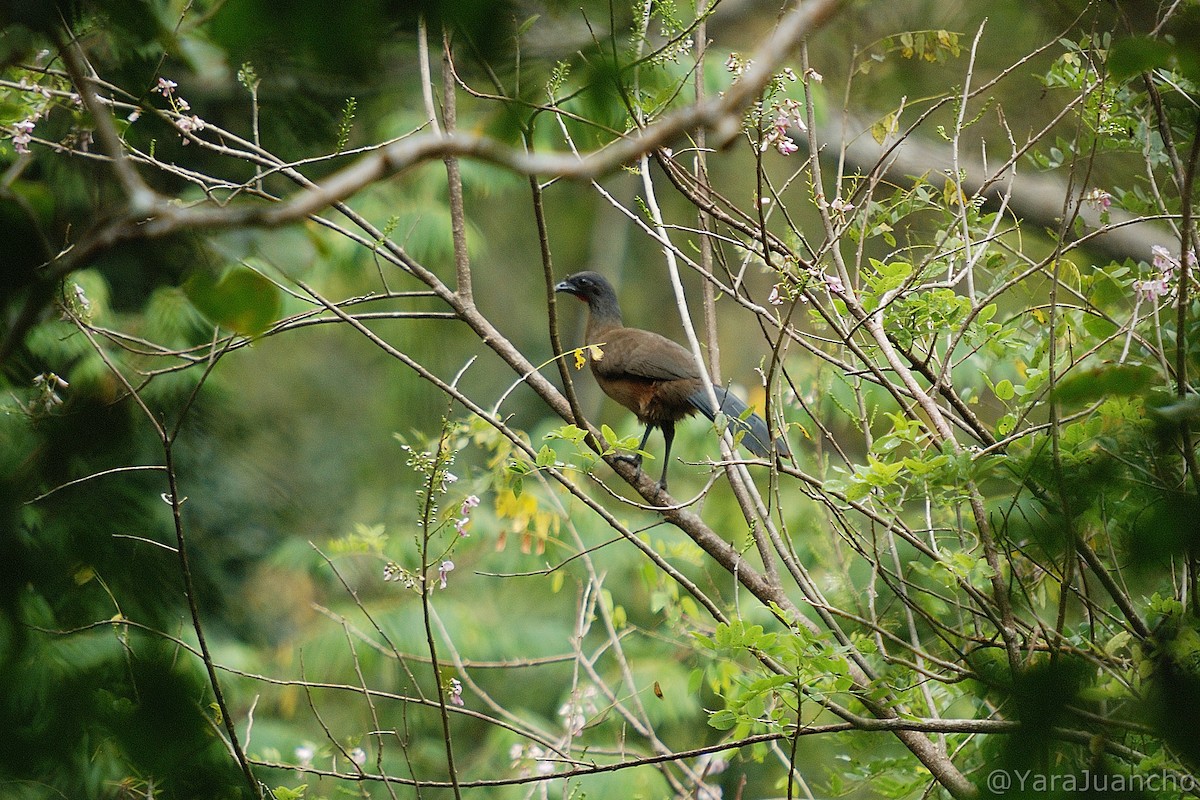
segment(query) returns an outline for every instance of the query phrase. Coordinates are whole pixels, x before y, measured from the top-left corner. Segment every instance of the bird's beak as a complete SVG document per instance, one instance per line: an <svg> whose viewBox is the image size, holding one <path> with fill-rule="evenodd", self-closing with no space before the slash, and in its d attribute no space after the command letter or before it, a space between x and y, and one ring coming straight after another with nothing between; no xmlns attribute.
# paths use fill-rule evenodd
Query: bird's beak
<svg viewBox="0 0 1200 800"><path fill-rule="evenodd" d="M554 290L556 293L563 292L578 296L578 293L574 285L567 281L562 281L555 285Z"/></svg>

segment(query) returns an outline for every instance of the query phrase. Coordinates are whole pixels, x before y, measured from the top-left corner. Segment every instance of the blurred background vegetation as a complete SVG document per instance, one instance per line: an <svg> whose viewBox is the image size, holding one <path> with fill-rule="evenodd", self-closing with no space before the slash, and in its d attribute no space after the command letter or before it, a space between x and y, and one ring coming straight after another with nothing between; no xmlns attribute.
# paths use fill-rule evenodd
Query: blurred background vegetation
<svg viewBox="0 0 1200 800"><path fill-rule="evenodd" d="M690 539L654 512L618 502L636 494L560 434L564 420L468 327L361 232L357 241L315 217L286 226L197 225L142 239L121 181L63 55L77 43L141 181L183 205L265 205L300 191L271 160L319 183L389 141L431 131L425 91L444 112L443 33L454 58L457 128L522 151L594 150L630 130L630 102L649 120L692 101L694 73L712 97L730 87L729 54L751 54L791 6L727 0L705 20L709 52L696 64L692 3L350 2L245 0L1 3L0 158L0 515L0 797L241 797L255 794L228 742L231 722L254 777L280 797L445 797L464 790L355 779L365 771L424 781L489 781L781 733L675 777L649 766L564 781L471 789L479 797L917 797L946 791L891 732L854 729L792 739L796 727L839 722L791 684L825 698L853 696L845 668L855 648L884 665L879 696L929 707L911 717L1008 721L1022 728L934 731L931 738L982 792L991 765L1059 774L1143 772L1190 777L1200 754L1187 729L1200 701L1194 604L1195 490L1189 434L1197 409L1177 367L1196 373L1195 308L1144 288L1163 273L1150 251L1073 244L1089 228L1035 215L1041 183L1013 193L1014 212L979 202L973 232L1004 218L1003 233L981 239L990 286L890 305L889 333L932 353L960 331L973 336L946 371L990 437L959 429L963 450L934 443L918 405L793 347L785 389L770 385L801 467L828 485L761 481L797 560L841 610L854 647L787 622L787 613L745 596ZM1159 3L863 1L845 3L806 43L810 69L781 93L808 104L817 130L872 145L870 125L900 121L881 143L922 141L996 170L1019 143L1018 174L1054 179L1052 205L1100 186L1127 218L1170 217L1135 226L1178 257L1192 185L1144 180L1171 171L1139 73L1161 67L1154 49L1111 85L1063 54L1103 52L1159 14ZM757 308L781 285L847 314L817 278L828 263L820 191L891 227L845 231L839 245L861 265L955 253L961 205L941 162L899 172L855 196L872 164L837 166L844 139L821 140L826 183L814 189L801 155L764 151L753 125L708 159L708 182L737 209L780 207L767 225L797 257L770 265L730 228L718 256ZM641 174L627 165L589 182L540 176L555 274L595 268L617 284L627 322L683 340L660 245L617 206L649 221ZM528 179L469 157L459 167L476 306L514 347L554 382L543 260ZM368 185L344 201L415 262L454 287L456 261L447 170L439 157ZM323 310L301 286L387 317L363 321L379 338L492 411L552 461L731 615L733 632L502 435L336 316L303 326L300 315ZM1194 178L1196 4L1185 1L1154 34L1177 91L1158 98ZM722 296L715 319L723 374L765 406L762 379L776 335L751 308ZM1023 670L1007 659L996 619L971 604L996 588L966 508L977 490L998 533L1006 586L1023 632ZM681 425L672 482L679 499L704 491L717 452L709 425ZM694 512L749 557L752 528L719 472ZM662 213L682 254L698 258L697 207L654 166ZM908 541L876 561L859 551L895 514L948 559L934 566ZM634 421L580 372L574 383L587 419L632 436ZM906 125L965 84L1002 78L967 105L942 104L910 135ZM800 664L777 685L740 685L761 659ZM802 301L791 320L804 336L838 338ZM650 21L635 99L615 89L634 69L643 12ZM225 696L219 708L193 625L196 610ZM582 343L581 309L558 304L566 347ZM892 663L875 651L882 629L915 648ZM1074 396L1048 395L1045 374L1082 374ZM1123 590L1110 595L1076 543L1083 540ZM1111 109L1107 129L1086 129L1092 97ZM646 736L615 709L635 704L654 733ZM683 273L700 324L702 276ZM423 81L420 32L428 31L431 84ZM912 480L882 476L891 453ZM159 424L179 489L170 494ZM429 668L435 640L441 680Z"/></svg>

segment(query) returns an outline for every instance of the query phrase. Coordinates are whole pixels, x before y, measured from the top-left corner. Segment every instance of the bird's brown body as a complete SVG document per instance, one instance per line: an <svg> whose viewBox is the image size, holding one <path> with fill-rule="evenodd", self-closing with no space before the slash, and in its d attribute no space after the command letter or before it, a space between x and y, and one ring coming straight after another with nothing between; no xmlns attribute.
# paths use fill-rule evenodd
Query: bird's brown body
<svg viewBox="0 0 1200 800"><path fill-rule="evenodd" d="M688 417L697 412L688 399L692 394L703 389L703 381L695 367L691 353L673 341L650 331L596 324L594 317L589 322L586 334L587 344L600 347L601 357L590 359L591 371L601 389L614 400L632 411L642 423L656 426Z"/></svg>
<svg viewBox="0 0 1200 800"><path fill-rule="evenodd" d="M600 388L610 397L631 411L647 426L639 450L644 450L651 431L655 426L663 430L665 442L664 466L659 485L666 489L666 474L675 423L699 411L712 420L720 412L730 418L731 429L741 434L741 443L757 455L768 458L773 447L777 454L788 455L787 445L781 437L772 444L766 424L760 417L749 413L745 403L721 387L708 386L690 351L673 341L653 332L624 326L615 292L606 279L594 272L582 272L569 277L555 287L555 291L570 293L588 304L589 314L585 335L586 343L600 351L590 357L591 370ZM633 459L640 465L640 456Z"/></svg>

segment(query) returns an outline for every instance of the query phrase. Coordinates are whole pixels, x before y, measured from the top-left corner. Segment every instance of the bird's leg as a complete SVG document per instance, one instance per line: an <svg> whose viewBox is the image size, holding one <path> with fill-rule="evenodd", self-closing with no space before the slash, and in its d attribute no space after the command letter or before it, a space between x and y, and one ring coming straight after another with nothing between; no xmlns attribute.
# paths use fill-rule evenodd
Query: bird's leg
<svg viewBox="0 0 1200 800"><path fill-rule="evenodd" d="M658 484L661 490L667 491L667 472L669 465L669 457L672 444L675 433L675 427L674 422L666 422L660 425L663 432L665 445L664 454L663 470Z"/></svg>
<svg viewBox="0 0 1200 800"><path fill-rule="evenodd" d="M648 424L637 450L639 451L632 455L622 454L615 456L615 459L631 463L640 469L643 460L642 453L645 449L649 438L654 426L653 424Z"/></svg>

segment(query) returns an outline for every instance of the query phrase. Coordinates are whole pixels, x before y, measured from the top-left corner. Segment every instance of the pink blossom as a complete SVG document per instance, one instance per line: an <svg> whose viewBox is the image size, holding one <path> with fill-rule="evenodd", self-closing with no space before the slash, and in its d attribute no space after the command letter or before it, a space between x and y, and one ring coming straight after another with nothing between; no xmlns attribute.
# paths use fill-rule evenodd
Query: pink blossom
<svg viewBox="0 0 1200 800"><path fill-rule="evenodd" d="M1152 246L1153 262L1153 266L1157 269L1165 273L1173 271L1178 266L1178 262L1166 247L1159 245Z"/></svg>
<svg viewBox="0 0 1200 800"><path fill-rule="evenodd" d="M780 286L777 284L773 286L768 298L768 303L772 305L782 305L783 301L780 291Z"/></svg>
<svg viewBox="0 0 1200 800"><path fill-rule="evenodd" d="M449 572L450 572L456 568L453 562L449 560L444 560L439 566L438 571L440 586L443 589L447 588L447 580Z"/></svg>
<svg viewBox="0 0 1200 800"><path fill-rule="evenodd" d="M182 116L175 120L175 124L181 133L186 134L205 129L205 123L197 116L187 117ZM184 143L187 143L186 137Z"/></svg>
<svg viewBox="0 0 1200 800"><path fill-rule="evenodd" d="M32 135L36 122L36 116L19 121L13 125L16 132L12 139L14 147L17 153L26 154L30 153L29 144L32 140Z"/></svg>
<svg viewBox="0 0 1200 800"><path fill-rule="evenodd" d="M178 85L177 83L165 78L162 77L158 78L155 90L166 97L170 96L173 91Z"/></svg>
<svg viewBox="0 0 1200 800"><path fill-rule="evenodd" d="M1094 188L1083 197L1083 200L1102 212L1107 212L1111 208L1112 202L1112 197L1109 193L1098 188Z"/></svg>
<svg viewBox="0 0 1200 800"><path fill-rule="evenodd" d="M1155 301L1164 296L1170 291L1165 277L1161 277L1156 279L1140 281L1135 281L1133 286L1140 300Z"/></svg>
<svg viewBox="0 0 1200 800"><path fill-rule="evenodd" d="M854 205L838 196L830 204L830 209L838 215L844 215L854 209Z"/></svg>
<svg viewBox="0 0 1200 800"><path fill-rule="evenodd" d="M1168 248L1156 244L1152 249L1153 258L1152 260L1154 268L1161 272L1163 277L1169 280L1173 278L1174 273L1180 266L1180 262ZM1189 250L1187 254L1187 261L1189 268L1196 268L1197 258L1194 250Z"/></svg>
<svg viewBox="0 0 1200 800"><path fill-rule="evenodd" d="M779 106L774 124L778 126L792 125L801 131L807 131L804 106L798 101L791 99L785 99Z"/></svg>
<svg viewBox="0 0 1200 800"><path fill-rule="evenodd" d="M466 530L466 527L470 521L470 515L472 510L479 505L480 501L479 497L472 494L465 498L462 503L460 509L460 517L455 524L458 535L464 537L469 535Z"/></svg>
<svg viewBox="0 0 1200 800"><path fill-rule="evenodd" d="M786 126L774 125L766 134L763 138L760 148L760 152L765 152L768 147L774 146L782 155L787 156L796 152L798 148L794 141L786 135Z"/></svg>
<svg viewBox="0 0 1200 800"><path fill-rule="evenodd" d="M466 706L462 698L463 686L461 682L456 678L450 679L450 689L449 696L450 702L454 705L461 707Z"/></svg>
<svg viewBox="0 0 1200 800"><path fill-rule="evenodd" d="M791 138L787 137L783 137L776 143L776 148L779 153L785 156L788 156L797 152L799 148Z"/></svg>
<svg viewBox="0 0 1200 800"><path fill-rule="evenodd" d="M765 133L760 146L760 152L764 152L769 147L773 146L783 155L787 156L795 153L799 149L794 140L787 135L789 128L793 127L802 132L807 130L803 105L796 100L786 99L776 107L775 114L770 127Z"/></svg>

